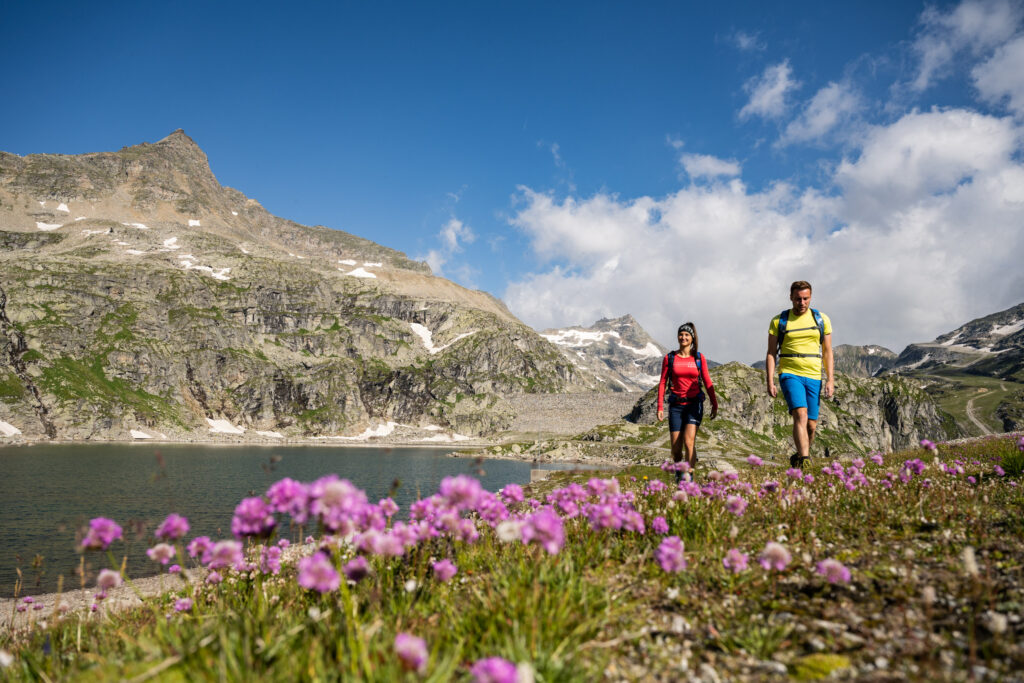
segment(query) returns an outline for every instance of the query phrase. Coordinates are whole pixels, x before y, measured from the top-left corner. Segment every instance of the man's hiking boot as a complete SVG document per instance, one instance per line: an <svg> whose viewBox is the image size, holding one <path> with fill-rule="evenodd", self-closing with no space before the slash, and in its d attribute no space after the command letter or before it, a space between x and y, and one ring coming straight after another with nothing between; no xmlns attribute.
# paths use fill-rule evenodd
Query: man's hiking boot
<svg viewBox="0 0 1024 683"><path fill-rule="evenodd" d="M795 453L790 456L790 464L792 468L802 469L803 464L806 459L801 457L799 453Z"/></svg>

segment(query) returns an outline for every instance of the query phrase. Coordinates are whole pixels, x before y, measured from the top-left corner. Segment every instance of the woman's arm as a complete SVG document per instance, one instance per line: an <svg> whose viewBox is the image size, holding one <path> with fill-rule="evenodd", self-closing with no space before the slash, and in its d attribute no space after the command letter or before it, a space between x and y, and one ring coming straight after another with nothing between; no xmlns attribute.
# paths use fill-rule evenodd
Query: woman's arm
<svg viewBox="0 0 1024 683"><path fill-rule="evenodd" d="M664 418L664 412L663 408L665 388L668 371L668 354L663 359L662 369L658 387L657 402L657 418L660 423Z"/></svg>
<svg viewBox="0 0 1024 683"><path fill-rule="evenodd" d="M708 419L713 419L717 416L718 410L718 402L714 387L712 386L708 386L708 391L711 401L712 411Z"/></svg>

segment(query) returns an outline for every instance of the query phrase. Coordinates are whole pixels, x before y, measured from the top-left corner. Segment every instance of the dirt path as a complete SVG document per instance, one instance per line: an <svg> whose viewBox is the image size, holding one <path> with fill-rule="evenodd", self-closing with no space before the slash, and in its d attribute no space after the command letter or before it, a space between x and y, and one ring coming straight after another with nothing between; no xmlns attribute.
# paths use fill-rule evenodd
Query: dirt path
<svg viewBox="0 0 1024 683"><path fill-rule="evenodd" d="M974 412L974 401L980 396L976 396L967 401L965 408L967 417L970 421L981 430L983 435L990 435L993 433L991 429L980 420L977 417ZM986 395L991 390L985 389L981 395Z"/></svg>

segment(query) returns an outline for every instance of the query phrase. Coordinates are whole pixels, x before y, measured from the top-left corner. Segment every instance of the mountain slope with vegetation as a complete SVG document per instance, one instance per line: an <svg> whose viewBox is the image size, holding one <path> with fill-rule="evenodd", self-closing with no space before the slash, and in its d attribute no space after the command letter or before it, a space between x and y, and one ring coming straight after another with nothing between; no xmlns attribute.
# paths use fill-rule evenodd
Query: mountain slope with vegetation
<svg viewBox="0 0 1024 683"><path fill-rule="evenodd" d="M503 396L513 393L587 390L596 380L567 361L555 347L519 321L494 297L431 275L428 266L368 240L329 228L304 226L269 214L256 201L218 183L202 150L180 130L157 143L80 156L0 154L0 422L26 437L90 438L226 438L243 430L263 432L266 438L384 433L400 425L465 434L487 433L507 426L512 419Z"/></svg>

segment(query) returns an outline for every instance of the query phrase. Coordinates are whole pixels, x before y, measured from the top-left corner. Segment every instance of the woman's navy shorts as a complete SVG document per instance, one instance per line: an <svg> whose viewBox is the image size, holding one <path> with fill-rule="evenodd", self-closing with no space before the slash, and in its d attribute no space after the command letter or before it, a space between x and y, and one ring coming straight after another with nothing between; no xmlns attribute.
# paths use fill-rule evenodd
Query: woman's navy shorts
<svg viewBox="0 0 1024 683"><path fill-rule="evenodd" d="M686 424L700 425L702 421L704 408L703 397L703 393L696 398L686 401L680 400L673 394L669 399L668 413L669 423L669 428L671 432L680 432Z"/></svg>

